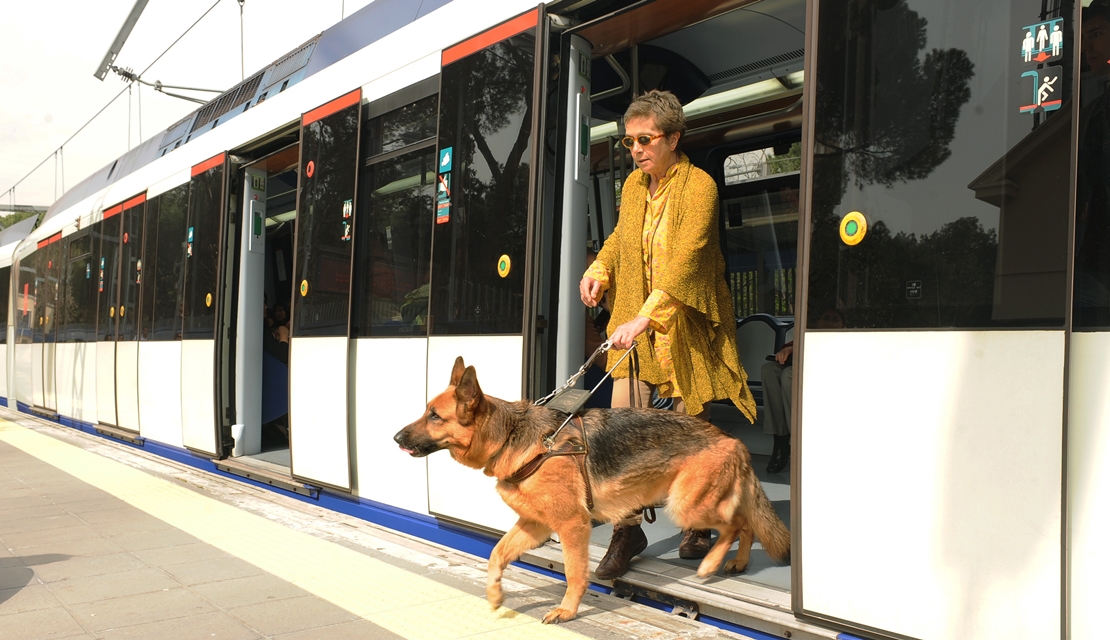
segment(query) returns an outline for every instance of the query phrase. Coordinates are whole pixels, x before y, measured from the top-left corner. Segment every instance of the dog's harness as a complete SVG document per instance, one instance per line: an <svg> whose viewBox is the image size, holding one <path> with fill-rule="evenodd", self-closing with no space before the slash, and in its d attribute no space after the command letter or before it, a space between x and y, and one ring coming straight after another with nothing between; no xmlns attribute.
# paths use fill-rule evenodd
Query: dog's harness
<svg viewBox="0 0 1110 640"><path fill-rule="evenodd" d="M575 459L585 484L587 506L590 510L594 507L586 457L588 453L588 445L584 423L579 414L583 405L609 376L611 371L607 371L605 375L593 389L588 391L572 388L599 355L609 350L612 346L611 340L606 340L591 355L578 371L574 374L560 387L548 395L536 401L533 405L544 406L569 414L565 421L552 433L543 439L545 451L537 455L515 472L501 481L516 485L535 473L548 458L559 456L581 456ZM579 433L560 440L559 437L565 427L573 421ZM618 360L617 365L635 351L636 344L634 340L631 348Z"/></svg>
<svg viewBox="0 0 1110 640"><path fill-rule="evenodd" d="M594 505L586 458L589 450L584 423L579 415L575 414L569 418L578 430L578 434L570 434L566 437L555 441L558 431L553 433L544 439L545 451L537 455L511 475L502 481L509 483L517 484L528 478L538 471L545 461L555 456L576 456L576 462L585 483L585 488L587 507L592 510Z"/></svg>

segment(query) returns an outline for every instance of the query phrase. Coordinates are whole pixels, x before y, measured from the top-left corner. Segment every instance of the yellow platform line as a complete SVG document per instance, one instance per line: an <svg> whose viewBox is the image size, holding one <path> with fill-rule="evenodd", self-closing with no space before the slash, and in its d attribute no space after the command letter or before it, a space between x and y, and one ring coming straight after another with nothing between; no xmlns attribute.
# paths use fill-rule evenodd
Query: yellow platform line
<svg viewBox="0 0 1110 640"><path fill-rule="evenodd" d="M281 525L144 472L0 418L0 440L7 443L203 541L392 632L414 640L443 640L447 638L573 638L582 636L561 627L543 625L534 618L505 609L492 613L485 600L339 545Z"/></svg>

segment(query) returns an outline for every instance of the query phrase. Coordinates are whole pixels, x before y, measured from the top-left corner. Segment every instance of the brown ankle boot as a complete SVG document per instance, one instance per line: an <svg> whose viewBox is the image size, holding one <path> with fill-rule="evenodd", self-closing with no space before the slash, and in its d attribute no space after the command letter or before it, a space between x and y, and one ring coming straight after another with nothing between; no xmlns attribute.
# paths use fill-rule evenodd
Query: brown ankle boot
<svg viewBox="0 0 1110 640"><path fill-rule="evenodd" d="M711 532L707 529L692 529L683 531L683 538L679 548L679 557L683 559L700 559L706 556L711 547Z"/></svg>
<svg viewBox="0 0 1110 640"><path fill-rule="evenodd" d="M645 550L648 543L646 536L640 525L633 525L627 526L615 525L609 548L597 567L594 575L601 580L612 580L627 572L629 563L632 558Z"/></svg>

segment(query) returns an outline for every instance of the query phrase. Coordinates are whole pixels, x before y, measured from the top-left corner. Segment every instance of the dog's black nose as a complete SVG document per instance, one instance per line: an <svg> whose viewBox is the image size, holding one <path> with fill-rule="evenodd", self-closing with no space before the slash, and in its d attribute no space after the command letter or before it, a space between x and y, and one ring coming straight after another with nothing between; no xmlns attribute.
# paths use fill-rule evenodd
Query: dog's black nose
<svg viewBox="0 0 1110 640"><path fill-rule="evenodd" d="M397 433L394 437L394 441L398 444L402 444L402 438L404 431L404 429L403 429Z"/></svg>

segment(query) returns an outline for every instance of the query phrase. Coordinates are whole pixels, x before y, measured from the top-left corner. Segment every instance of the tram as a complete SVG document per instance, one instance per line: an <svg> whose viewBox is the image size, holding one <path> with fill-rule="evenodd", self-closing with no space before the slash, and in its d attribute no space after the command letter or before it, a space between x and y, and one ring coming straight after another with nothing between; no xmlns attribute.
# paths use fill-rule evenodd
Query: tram
<svg viewBox="0 0 1110 640"><path fill-rule="evenodd" d="M697 580L693 563L677 558L678 531L663 518L645 528L652 543L626 576L602 587L779 638L1101 638L1097 580L1110 568L1110 405L1110 260L1105 260L1110 210L1102 164L1107 59L1092 29L1110 20L1100 1L804 0L375 0L87 178L53 204L37 228L12 228L0 235L0 288L6 295L1 394L7 406L347 510L410 532L450 531L478 537L507 530L515 520L487 478L440 455L418 460L400 454L390 438L445 387L456 355L477 367L486 393L509 400L540 397L569 377L584 362L587 315L576 290L590 249L599 249L615 226L623 180L636 167L621 145L621 115L634 94L659 87L680 96L690 127L679 148L718 182L722 247L736 310L739 353L758 399L765 360L790 339L795 345L791 460L786 473L764 474L771 438L727 403L712 406L713 422L748 443L768 494L793 533L793 563L777 567L757 547L747 573ZM288 341L273 344L264 309L288 308ZM552 542L523 558L538 569L560 571L559 549ZM821 329L816 320L830 307L843 314L844 328ZM593 562L603 554L610 529L599 525L593 539Z"/></svg>

